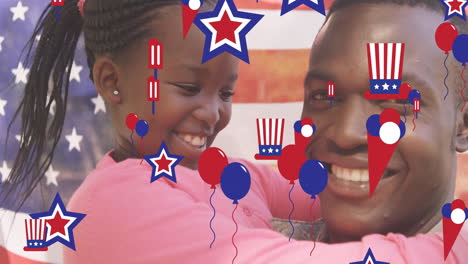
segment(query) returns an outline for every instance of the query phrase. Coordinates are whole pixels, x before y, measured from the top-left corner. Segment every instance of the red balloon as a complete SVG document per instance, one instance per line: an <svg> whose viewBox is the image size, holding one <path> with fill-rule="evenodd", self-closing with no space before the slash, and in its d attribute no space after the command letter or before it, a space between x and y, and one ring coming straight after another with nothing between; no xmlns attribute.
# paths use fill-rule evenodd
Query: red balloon
<svg viewBox="0 0 468 264"><path fill-rule="evenodd" d="M440 24L436 31L435 36L435 38L437 46L447 54L452 50L452 46L455 39L458 35L458 31L456 27L451 23L447 22Z"/></svg>
<svg viewBox="0 0 468 264"><path fill-rule="evenodd" d="M386 109L380 114L380 124L382 125L387 122L392 122L398 125L400 124L400 114L397 110L390 108Z"/></svg>
<svg viewBox="0 0 468 264"><path fill-rule="evenodd" d="M131 113L127 115L126 120L126 124L129 129L133 131L134 130L135 130L136 125L139 120L138 116L134 113Z"/></svg>
<svg viewBox="0 0 468 264"><path fill-rule="evenodd" d="M405 99L406 101L408 98L408 96L411 90L412 90L411 85L410 85L407 83L402 83L400 87L400 93Z"/></svg>
<svg viewBox="0 0 468 264"><path fill-rule="evenodd" d="M287 145L282 151L281 155L278 160L278 168L282 176L288 180L290 180L290 184L294 184L294 181L298 179L300 170L302 165L306 162L306 158L305 154L304 149L296 145Z"/></svg>
<svg viewBox="0 0 468 264"><path fill-rule="evenodd" d="M201 177L206 183L211 185L211 189L216 189L216 185L220 183L221 175L224 169L228 164L228 160L226 155L221 149L214 147L210 147L205 150L201 155L199 159L198 166L198 170Z"/></svg>

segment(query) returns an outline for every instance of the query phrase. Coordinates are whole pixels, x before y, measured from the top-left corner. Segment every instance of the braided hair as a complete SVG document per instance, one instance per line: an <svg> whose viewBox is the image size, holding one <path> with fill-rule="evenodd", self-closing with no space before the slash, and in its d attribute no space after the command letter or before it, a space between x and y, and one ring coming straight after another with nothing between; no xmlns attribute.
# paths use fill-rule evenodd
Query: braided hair
<svg viewBox="0 0 468 264"><path fill-rule="evenodd" d="M7 140L13 123L17 118L21 117L21 127L22 139L9 178L8 184L3 184L2 202L16 202L18 211L41 180L54 159L54 153L62 133L67 105L69 84L72 65L78 40L83 30L84 34L87 62L90 72L89 78L93 81L92 71L97 57L101 55L112 57L118 54L149 33L149 22L158 18L158 9L167 6L180 4L179 0L87 0L84 5L84 17L82 17L78 5L79 0L67 0L61 8L61 18L56 22L55 7L49 4L41 14L32 35L23 50L27 50L25 61L26 65L32 63L30 72L21 101L8 127ZM53 117L49 117L49 111L55 101L56 112ZM38 35L41 35L37 48L33 50L34 41Z"/></svg>

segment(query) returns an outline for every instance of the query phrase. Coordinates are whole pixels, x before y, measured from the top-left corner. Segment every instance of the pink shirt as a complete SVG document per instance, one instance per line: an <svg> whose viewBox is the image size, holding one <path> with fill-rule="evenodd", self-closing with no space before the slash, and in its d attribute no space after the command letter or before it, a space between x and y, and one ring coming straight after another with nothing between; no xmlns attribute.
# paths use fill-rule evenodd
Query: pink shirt
<svg viewBox="0 0 468 264"><path fill-rule="evenodd" d="M86 179L73 196L66 210L88 214L74 230L76 252L64 247L64 259L67 264L98 263L231 263L235 255L235 249L231 241L236 228L231 216L235 205L223 194L219 185L213 198L213 203L216 209L216 216L213 222L216 238L212 248L209 247L213 237L209 224L213 212L208 200L213 190L199 177L198 172L180 166L176 166L177 184L164 178L150 183L151 168L145 161L140 165L140 159L130 159L117 163L107 154L99 163L96 169ZM400 234L372 235L365 236L362 241L338 244L318 243L311 257L309 253L313 246L313 242L292 240L288 243L288 238L272 230L269 220L273 217L288 218L291 206L287 195L291 186L278 172L263 165L255 165L244 160L233 160L229 162L239 161L247 167L251 175L251 188L248 194L239 201L239 206L234 216L238 225L238 231L234 239L239 253L234 263L266 263L270 264L299 263L324 263L345 264L362 260L370 246L377 260L397 264L443 264L443 242L441 234L426 234L408 238ZM311 221L319 215L318 201L311 212L310 208L312 201L297 183L292 194L296 209L293 219ZM468 232L466 224L445 263L468 264Z"/></svg>

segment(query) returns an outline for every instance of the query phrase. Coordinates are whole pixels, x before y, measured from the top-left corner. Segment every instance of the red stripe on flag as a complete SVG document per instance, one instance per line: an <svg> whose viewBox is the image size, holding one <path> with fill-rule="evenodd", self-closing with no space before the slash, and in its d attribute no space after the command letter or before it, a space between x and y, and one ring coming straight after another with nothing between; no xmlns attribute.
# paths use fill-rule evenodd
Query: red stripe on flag
<svg viewBox="0 0 468 264"><path fill-rule="evenodd" d="M269 145L273 145L272 138L272 124L273 120L271 117L269 120L269 133L270 131L269 136Z"/></svg>
<svg viewBox="0 0 468 264"><path fill-rule="evenodd" d="M379 49L379 44L377 43L374 45L375 49L375 55L376 71L376 77L377 79L381 79L380 73L380 69L379 56L380 56Z"/></svg>
<svg viewBox="0 0 468 264"><path fill-rule="evenodd" d="M266 119L262 119L263 131L263 145L267 144L266 143Z"/></svg>
<svg viewBox="0 0 468 264"><path fill-rule="evenodd" d="M27 221L29 220L25 219L25 223L26 235L27 240L29 240L29 234L27 226Z"/></svg>
<svg viewBox="0 0 468 264"><path fill-rule="evenodd" d="M257 127L257 132L258 142L259 146L261 144L260 135L260 122L259 118L256 119Z"/></svg>

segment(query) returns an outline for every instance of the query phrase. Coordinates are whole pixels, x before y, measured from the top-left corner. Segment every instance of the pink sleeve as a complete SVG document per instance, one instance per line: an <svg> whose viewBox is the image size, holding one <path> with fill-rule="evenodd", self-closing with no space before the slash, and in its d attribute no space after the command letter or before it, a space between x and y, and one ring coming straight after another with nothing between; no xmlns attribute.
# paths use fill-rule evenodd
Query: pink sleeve
<svg viewBox="0 0 468 264"><path fill-rule="evenodd" d="M69 210L87 213L86 217L75 230L76 251L64 248L65 263L71 264L92 263L212 263L231 263L236 253L231 240L236 228L231 217L221 214L215 216L214 227L217 237L212 249L208 248L213 236L206 221L212 217L212 212L208 205L196 202L190 195L161 182L139 189L137 193L126 191L124 187L114 188L103 188L93 191L83 191L71 201ZM288 241L286 237L269 229L249 228L241 224L234 239L239 253L234 263L276 264L293 263L336 263L344 264L361 260L370 246L378 260L398 264L442 264L442 241L439 235L421 235L410 238L392 234L387 236L373 235L365 237L362 242L329 245L318 242L313 255L309 256L313 243L309 241ZM460 264L468 258L468 244L466 238L457 240L457 246L446 263ZM125 182L117 183L125 187Z"/></svg>
<svg viewBox="0 0 468 264"><path fill-rule="evenodd" d="M250 172L257 177L265 193L265 198L273 216L277 218L287 219L290 213L292 206L288 196L292 186L278 171L264 165L254 165L245 161L241 161L250 165L248 170L254 170ZM312 221L320 217L320 201L318 197L314 200L302 190L298 180L297 180L291 193L291 198L294 203L294 211L291 217L292 219L306 221Z"/></svg>

